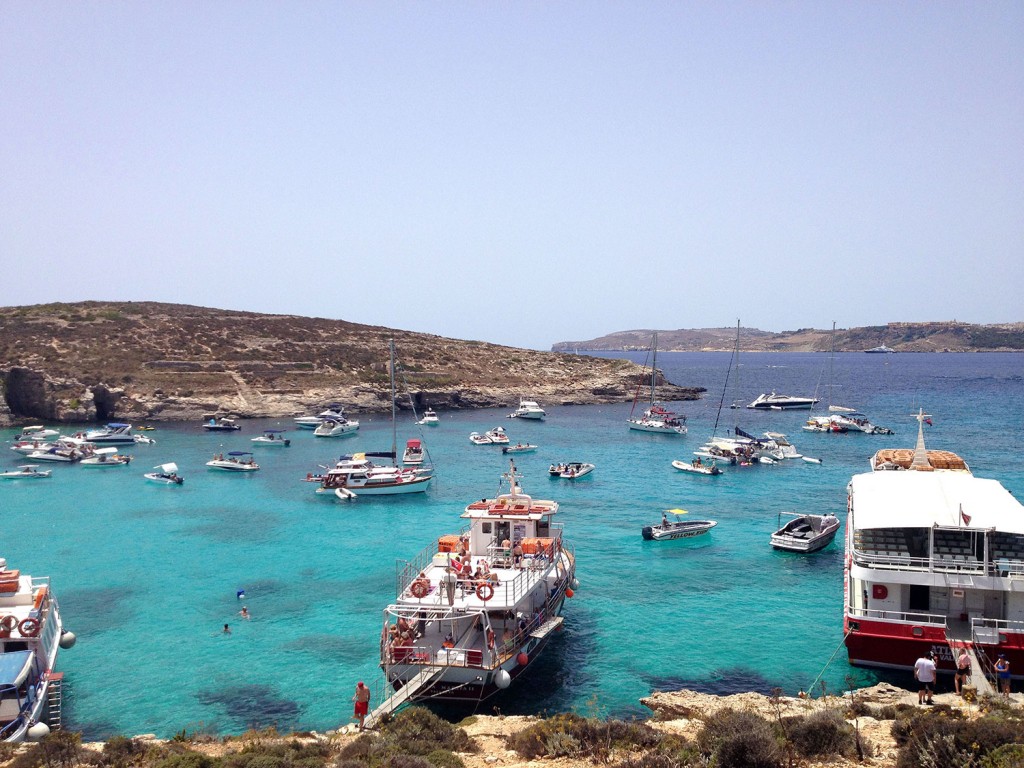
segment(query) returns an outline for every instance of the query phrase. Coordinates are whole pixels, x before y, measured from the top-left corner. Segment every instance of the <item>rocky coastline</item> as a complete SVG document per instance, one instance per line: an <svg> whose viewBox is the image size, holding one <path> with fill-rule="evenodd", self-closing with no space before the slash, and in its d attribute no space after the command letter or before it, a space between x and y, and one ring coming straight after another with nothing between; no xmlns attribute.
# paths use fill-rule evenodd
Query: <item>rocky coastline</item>
<svg viewBox="0 0 1024 768"><path fill-rule="evenodd" d="M548 405L605 404L631 401L650 373L630 361L520 349L324 319L239 312L148 302L86 302L0 309L0 426L33 420L70 423L117 420L194 421L221 414L238 418L284 418L317 412L330 403L341 403L352 413L390 411L389 345L393 339L397 352L397 405L402 410L433 408L439 410L515 407L523 397ZM666 402L698 399L705 390L668 383L659 375L659 394Z"/></svg>

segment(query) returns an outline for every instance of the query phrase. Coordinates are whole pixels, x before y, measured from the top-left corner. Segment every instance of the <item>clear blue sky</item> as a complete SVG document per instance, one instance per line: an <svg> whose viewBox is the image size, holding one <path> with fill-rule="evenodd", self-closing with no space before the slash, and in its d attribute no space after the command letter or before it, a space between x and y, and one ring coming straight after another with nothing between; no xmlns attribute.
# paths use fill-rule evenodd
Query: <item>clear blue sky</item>
<svg viewBox="0 0 1024 768"><path fill-rule="evenodd" d="M0 305L86 300L157 300L223 308L324 317L535 348L627 329L745 325L770 330L954 319L978 323L1024 321L1024 2L151 2L5 2L0 10Z"/></svg>

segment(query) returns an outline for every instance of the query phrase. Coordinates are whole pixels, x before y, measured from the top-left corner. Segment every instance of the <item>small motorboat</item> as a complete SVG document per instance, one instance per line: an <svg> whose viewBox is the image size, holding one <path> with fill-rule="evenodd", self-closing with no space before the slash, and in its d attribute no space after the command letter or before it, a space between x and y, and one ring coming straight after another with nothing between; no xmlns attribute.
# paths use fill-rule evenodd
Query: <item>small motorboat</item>
<svg viewBox="0 0 1024 768"><path fill-rule="evenodd" d="M809 409L820 400L815 397L805 397L785 395L780 395L773 391L769 394L762 394L745 407L750 409L775 410Z"/></svg>
<svg viewBox="0 0 1024 768"><path fill-rule="evenodd" d="M245 451L232 451L227 454L219 454L210 461L206 462L206 466L214 469L233 472L251 472L261 469L255 461L252 453Z"/></svg>
<svg viewBox="0 0 1024 768"><path fill-rule="evenodd" d="M549 467L549 475L554 478L569 479L575 479L583 477L589 474L595 469L595 465L591 463L579 462L569 462L565 463L554 464Z"/></svg>
<svg viewBox="0 0 1024 768"><path fill-rule="evenodd" d="M420 425L435 426L439 425L439 418L435 411L428 409L424 412L423 417L416 423Z"/></svg>
<svg viewBox="0 0 1024 768"><path fill-rule="evenodd" d="M546 413L539 405L536 401L521 399L518 408L513 412L508 414L507 418L516 418L538 420L544 420Z"/></svg>
<svg viewBox="0 0 1024 768"><path fill-rule="evenodd" d="M31 479L50 478L52 470L39 470L37 465L20 465L17 470L11 470L0 473L0 478L5 479Z"/></svg>
<svg viewBox="0 0 1024 768"><path fill-rule="evenodd" d="M290 439L283 437L282 430L276 429L266 429L261 436L251 438L251 442L261 446L276 447L286 447L290 446Z"/></svg>
<svg viewBox="0 0 1024 768"><path fill-rule="evenodd" d="M424 451L420 439L409 439L404 450L402 462L406 465L418 465L423 463L424 459Z"/></svg>
<svg viewBox="0 0 1024 768"><path fill-rule="evenodd" d="M771 535L770 542L773 549L799 553L811 553L822 549L832 542L840 526L839 518L831 514L821 515L785 513L792 514L793 518Z"/></svg>
<svg viewBox="0 0 1024 768"><path fill-rule="evenodd" d="M205 430L212 432L238 431L242 428L233 419L226 417L216 418L212 417L202 425Z"/></svg>
<svg viewBox="0 0 1024 768"><path fill-rule="evenodd" d="M317 437L338 437L354 435L359 428L359 422L349 420L343 417L337 417L333 418L325 418L319 425L314 428L314 435Z"/></svg>
<svg viewBox="0 0 1024 768"><path fill-rule="evenodd" d="M91 455L81 460L80 464L84 466L101 467L123 466L128 464L132 461L132 456L128 455L119 454L116 448L112 447L95 449Z"/></svg>
<svg viewBox="0 0 1024 768"><path fill-rule="evenodd" d="M810 457L805 455L801 457L804 462L815 464L822 464L822 460L819 458Z"/></svg>
<svg viewBox="0 0 1024 768"><path fill-rule="evenodd" d="M491 443L498 444L509 444L509 439L503 427L499 426L486 432L485 435L489 438Z"/></svg>
<svg viewBox="0 0 1024 768"><path fill-rule="evenodd" d="M689 538L705 534L717 525L717 521L709 520L683 520L680 516L688 514L685 510L675 509L664 512L661 524L645 526L642 530L642 535L645 540L653 540L657 541L684 538ZM669 519L668 514L675 515L674 519Z"/></svg>
<svg viewBox="0 0 1024 768"><path fill-rule="evenodd" d="M20 433L14 437L14 442L23 441L44 441L59 437L59 431L55 429L45 427L41 425L25 426Z"/></svg>
<svg viewBox="0 0 1024 768"><path fill-rule="evenodd" d="M672 460L672 466L678 470L690 473L711 476L715 476L723 474L722 470L718 468L714 459L706 463L699 457L690 462L686 462L681 460Z"/></svg>
<svg viewBox="0 0 1024 768"><path fill-rule="evenodd" d="M532 444L517 443L516 445L510 445L502 448L502 453L507 454L524 453L536 451L539 446Z"/></svg>
<svg viewBox="0 0 1024 768"><path fill-rule="evenodd" d="M183 485L183 479L178 473L178 468L176 463L171 462L155 466L155 472L146 473L144 476L147 480L158 484L173 485Z"/></svg>
<svg viewBox="0 0 1024 768"><path fill-rule="evenodd" d="M493 440L486 434L481 435L479 432L472 432L469 436L469 440L476 445L485 445L492 444Z"/></svg>
<svg viewBox="0 0 1024 768"><path fill-rule="evenodd" d="M338 403L332 403L327 406L327 408L316 415L295 417L294 421L297 427L304 429L314 429L327 419L337 419L341 420L345 419L343 406Z"/></svg>

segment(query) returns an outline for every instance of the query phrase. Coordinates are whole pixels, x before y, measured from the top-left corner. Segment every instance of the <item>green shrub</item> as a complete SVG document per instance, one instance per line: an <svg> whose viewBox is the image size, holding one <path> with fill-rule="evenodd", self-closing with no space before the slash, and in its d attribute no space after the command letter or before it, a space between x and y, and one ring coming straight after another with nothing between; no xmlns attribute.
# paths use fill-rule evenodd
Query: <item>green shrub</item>
<svg viewBox="0 0 1024 768"><path fill-rule="evenodd" d="M23 753L17 756L11 764L10 768L35 768L44 765L48 768L70 768L80 762L82 755L81 736L78 732L59 730L50 733Z"/></svg>
<svg viewBox="0 0 1024 768"><path fill-rule="evenodd" d="M410 707L397 714L392 721L381 727L382 736L385 742L397 752L413 755L425 756L438 749L456 752L476 752L476 745L463 729L454 726L424 707Z"/></svg>
<svg viewBox="0 0 1024 768"><path fill-rule="evenodd" d="M155 764L154 768L220 768L221 762L220 758L215 758L196 752L189 750L170 754L160 760Z"/></svg>
<svg viewBox="0 0 1024 768"><path fill-rule="evenodd" d="M996 715L987 716L971 721L945 716L934 716L929 713L922 713L915 717L898 720L893 724L893 735L899 745L897 768L915 768L919 766L972 765L1006 745L1024 744L1024 722Z"/></svg>
<svg viewBox="0 0 1024 768"><path fill-rule="evenodd" d="M149 762L154 752L159 752L154 746L133 738L126 738L122 736L112 736L104 745L99 763L110 768L124 768Z"/></svg>
<svg viewBox="0 0 1024 768"><path fill-rule="evenodd" d="M853 728L834 710L821 710L806 716L792 718L787 724L786 731L796 750L803 756L836 755L847 756L853 753L855 746L855 737Z"/></svg>
<svg viewBox="0 0 1024 768"><path fill-rule="evenodd" d="M773 768L779 765L784 753L776 738L772 725L765 719L751 712L728 709L723 709L709 716L697 737L697 745L702 755L713 760L716 765L734 768Z"/></svg>
<svg viewBox="0 0 1024 768"><path fill-rule="evenodd" d="M988 754L981 762L981 768L1018 768L1024 764L1024 744L1007 744L997 748Z"/></svg>
<svg viewBox="0 0 1024 768"><path fill-rule="evenodd" d="M418 755L414 755L398 753L390 756L384 764L384 768L432 768L432 764L424 757Z"/></svg>
<svg viewBox="0 0 1024 768"><path fill-rule="evenodd" d="M649 749L660 744L664 737L659 733L643 723L614 720L606 722L585 718L571 713L566 713L553 716L533 724L510 737L508 741L509 747L525 758L532 759L537 757L576 756L603 757L613 748L626 749Z"/></svg>
<svg viewBox="0 0 1024 768"><path fill-rule="evenodd" d="M465 768L465 764L460 757L452 752L445 750L435 750L425 756L434 768Z"/></svg>

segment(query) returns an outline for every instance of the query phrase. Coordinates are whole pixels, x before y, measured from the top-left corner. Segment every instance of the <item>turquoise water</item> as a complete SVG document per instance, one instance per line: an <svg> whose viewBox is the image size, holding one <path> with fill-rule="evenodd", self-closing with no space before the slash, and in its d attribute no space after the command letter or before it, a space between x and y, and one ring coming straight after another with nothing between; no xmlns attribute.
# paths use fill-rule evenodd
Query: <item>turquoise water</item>
<svg viewBox="0 0 1024 768"><path fill-rule="evenodd" d="M506 698L487 703L507 713L577 710L584 714L645 715L637 700L654 690L688 687L715 692L807 688L820 674L831 692L845 687L846 676L871 683L873 674L847 666L841 644L842 544L806 558L772 551L767 540L783 511L845 512L845 485L881 445L913 447L917 425L909 415L920 406L935 417L928 445L960 451L978 475L996 478L1019 496L1024 487L1024 470L1015 444L1024 420L1024 354L836 355L832 380L835 403L858 407L897 433L894 437L803 433L804 412L722 411L719 433L738 421L747 432L785 431L802 452L825 461L733 470L718 478L688 476L671 468L671 459L684 458L712 432L730 355L711 353L659 354L659 364L673 383L708 387L706 400L685 404L690 433L682 439L627 431L629 406L551 407L546 423L504 419L507 410L443 413L440 427L418 428L407 415L398 440L422 436L437 466L437 478L425 497L341 502L316 496L302 477L347 451L388 449L391 422L364 416L356 437L327 440L290 428L288 449L252 447L249 438L289 420L247 421L241 434L206 434L196 425L158 425L155 445L137 445L129 467L103 469L56 465L52 480L0 482L5 537L1 554L23 572L50 576L78 645L63 654L66 723L92 737L153 732L166 737L183 728L228 733L275 723L282 729L328 729L348 720L355 680L378 681L376 655L382 608L395 596L396 560L414 556L438 535L459 530L464 504L493 492L507 463L497 447L473 446L467 435L501 424L515 441L538 443L540 451L517 457L527 493L559 500L567 538L576 548L580 587L565 609L566 628ZM738 386L726 398L749 401L763 390L802 394L827 390L826 355L744 353ZM673 506L720 522L709 535L695 542L644 542L639 529ZM203 464L216 452L251 448L264 468L249 476L210 471ZM598 470L576 483L547 478L548 464L566 460L593 461ZM166 460L177 462L187 480L181 488L149 485L141 474ZM240 619L236 590L244 588L251 621ZM1 460L7 468L20 462L12 451Z"/></svg>

